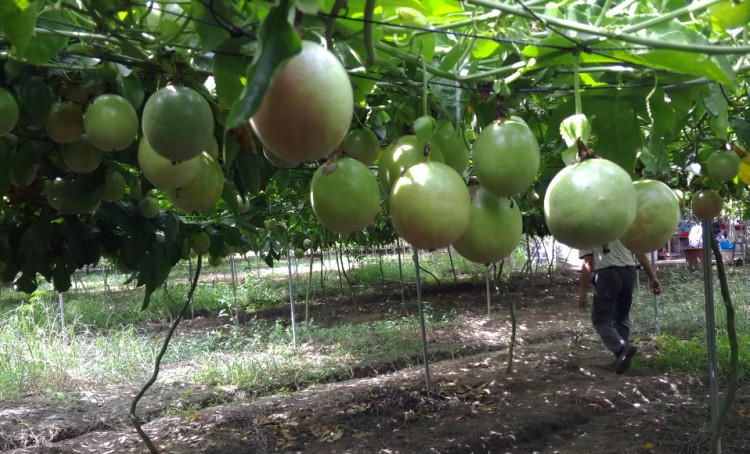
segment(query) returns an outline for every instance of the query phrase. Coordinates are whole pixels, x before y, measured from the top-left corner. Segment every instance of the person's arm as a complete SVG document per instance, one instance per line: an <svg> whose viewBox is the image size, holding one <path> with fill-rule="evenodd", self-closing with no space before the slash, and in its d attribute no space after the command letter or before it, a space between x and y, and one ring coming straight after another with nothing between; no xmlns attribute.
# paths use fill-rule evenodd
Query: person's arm
<svg viewBox="0 0 750 454"><path fill-rule="evenodd" d="M588 307L587 297L588 289L593 271L593 255L587 255L582 257L583 263L581 269L578 302L578 307L582 309Z"/></svg>
<svg viewBox="0 0 750 454"><path fill-rule="evenodd" d="M656 294L656 295L660 294L662 290L659 281L648 257L645 253L633 253L642 267L646 273L650 283L652 293Z"/></svg>

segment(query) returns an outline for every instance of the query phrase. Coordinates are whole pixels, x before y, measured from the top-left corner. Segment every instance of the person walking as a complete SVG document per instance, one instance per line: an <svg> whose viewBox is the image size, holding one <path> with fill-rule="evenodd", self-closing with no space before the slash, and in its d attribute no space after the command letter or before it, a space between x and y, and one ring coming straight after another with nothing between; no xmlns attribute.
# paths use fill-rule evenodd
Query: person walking
<svg viewBox="0 0 750 454"><path fill-rule="evenodd" d="M594 294L591 318L594 327L605 345L617 358L615 372L620 375L628 369L632 358L637 352L637 346L630 341L630 314L636 277L635 257L643 268L648 278L651 292L658 295L662 291L660 283L645 253L634 253L627 249L620 241L616 240L596 248L579 252L580 259L593 261L594 279ZM588 278L584 281L582 272L581 286L588 285ZM579 306L581 293L585 298L586 292L584 288L579 295Z"/></svg>

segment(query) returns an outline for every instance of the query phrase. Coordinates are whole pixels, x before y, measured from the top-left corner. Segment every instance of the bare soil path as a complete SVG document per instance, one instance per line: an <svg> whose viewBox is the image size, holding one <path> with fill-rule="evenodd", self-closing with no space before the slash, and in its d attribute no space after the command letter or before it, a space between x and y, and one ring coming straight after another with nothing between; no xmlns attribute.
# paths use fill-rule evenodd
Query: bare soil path
<svg viewBox="0 0 750 454"><path fill-rule="evenodd" d="M435 312L456 310L464 314L466 322L453 332L430 332L430 340L451 339L463 347L466 356L447 360L437 351L430 370L433 389L426 393L424 367L380 364L358 369L359 378L256 399L219 389L190 387L178 382L149 391L139 407L139 414L149 421L144 427L163 453L249 453L284 452L337 453L698 453L707 452L708 388L700 379L680 373L655 374L638 367L638 356L628 374L615 375L612 356L604 350L589 323L588 313L575 307L576 274L561 275L552 283L544 277L510 283L507 295L495 298L496 314L487 320L483 285L430 289L424 297ZM0 402L0 447L15 453L138 453L148 452L127 421L130 394L114 389L110 395L100 393L58 405L29 398L19 402ZM400 297L386 295L355 300L325 300L313 305L318 323L354 322L382 316L400 303ZM723 438L724 453L750 453L750 392L741 389ZM512 372L506 372L510 326L506 302L515 300L519 328ZM215 318L188 319L180 329L203 329L226 322ZM645 333L633 333L641 338L639 357L660 354ZM162 409L177 406L186 410L165 416ZM284 311L268 311L264 317L282 317Z"/></svg>

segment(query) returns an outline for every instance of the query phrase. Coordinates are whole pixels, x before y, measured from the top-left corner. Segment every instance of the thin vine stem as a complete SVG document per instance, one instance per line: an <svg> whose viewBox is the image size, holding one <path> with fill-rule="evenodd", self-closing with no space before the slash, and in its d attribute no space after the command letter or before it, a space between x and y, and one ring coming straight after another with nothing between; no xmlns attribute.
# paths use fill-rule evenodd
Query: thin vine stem
<svg viewBox="0 0 750 454"><path fill-rule="evenodd" d="M429 95L427 74L427 61L422 57L420 58L422 65L423 78L422 85L422 107L423 115L429 115L429 108L428 97Z"/></svg>
<svg viewBox="0 0 750 454"><path fill-rule="evenodd" d="M730 347L730 356L729 369L727 379L727 388L724 399L720 407L717 421L712 429L711 440L711 452L720 452L720 439L723 428L727 421L728 415L737 393L739 385L739 347L736 328L735 311L734 306L732 302L720 248L715 238L712 238L711 247L714 257L716 261L717 273L719 280L720 290L726 311L727 334Z"/></svg>
<svg viewBox="0 0 750 454"><path fill-rule="evenodd" d="M710 44L691 44L665 40L650 39L622 32L621 30L611 30L591 25L530 12L525 9L489 0L466 0L466 3L499 10L508 14L525 18L539 20L544 23L575 31L600 36L599 40L610 39L646 46L656 49L665 49L712 55L729 55L750 53L750 46L729 46ZM709 0L716 2L720 0Z"/></svg>
<svg viewBox="0 0 750 454"><path fill-rule="evenodd" d="M158 454L158 450L144 430L136 413L137 405L146 392L155 382L158 376L162 359L165 354L171 339L179 323L183 317L191 303L201 272L202 256L200 253L197 258L197 263L193 280L184 304L182 308L173 322L165 338L160 351L155 360L153 372L150 378L132 400L130 410L130 419L136 431L147 446L149 450L152 454Z"/></svg>
<svg viewBox="0 0 750 454"><path fill-rule="evenodd" d="M580 77L579 73L580 65L580 51L575 52L574 75L574 90L575 112L578 116L583 113L582 106L582 102L580 90Z"/></svg>
<svg viewBox="0 0 750 454"><path fill-rule="evenodd" d="M366 0L364 8L364 15L363 36L366 54L366 63L368 67L375 63L375 52L373 44L373 20L374 16L375 0Z"/></svg>

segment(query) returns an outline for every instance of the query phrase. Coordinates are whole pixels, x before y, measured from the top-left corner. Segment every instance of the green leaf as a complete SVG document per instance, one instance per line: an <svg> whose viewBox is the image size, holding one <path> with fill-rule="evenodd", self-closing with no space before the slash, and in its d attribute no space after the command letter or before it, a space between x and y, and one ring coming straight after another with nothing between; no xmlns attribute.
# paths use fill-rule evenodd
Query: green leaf
<svg viewBox="0 0 750 454"><path fill-rule="evenodd" d="M41 78L36 77L32 77L23 82L19 90L19 103L25 110L28 114L34 126L42 127L45 122L54 99L49 87Z"/></svg>
<svg viewBox="0 0 750 454"><path fill-rule="evenodd" d="M256 194L260 189L260 161L256 153L252 153L241 148L234 161L235 170L239 174L240 180L246 192Z"/></svg>
<svg viewBox="0 0 750 454"><path fill-rule="evenodd" d="M746 148L750 148L750 123L743 118L735 117L730 122L733 129L738 139Z"/></svg>
<svg viewBox="0 0 750 454"><path fill-rule="evenodd" d="M34 35L34 28L36 24L38 9L44 3L40 1L16 0L0 0L0 32L12 43L19 58L23 58Z"/></svg>
<svg viewBox="0 0 750 454"><path fill-rule="evenodd" d="M243 55L243 48L252 40L248 37L233 38L226 41L217 48L213 63L213 68L216 87L216 92L219 103L222 107L229 108L233 103L239 99L245 86L245 76L249 66L248 62L249 58Z"/></svg>
<svg viewBox="0 0 750 454"><path fill-rule="evenodd" d="M584 113L591 119L592 132L597 137L593 152L618 164L629 172L633 172L637 151L642 143L640 126L632 104L637 99L632 99L618 91L604 94L596 94L592 96L585 96L583 102Z"/></svg>
<svg viewBox="0 0 750 454"><path fill-rule="evenodd" d="M588 142L591 131L591 125L585 114L577 114L567 118L560 123L560 132L563 139L568 147L573 147L580 139L584 144Z"/></svg>
<svg viewBox="0 0 750 454"><path fill-rule="evenodd" d="M145 294L141 310L147 309L149 305L151 296L166 280L172 268L166 258L167 254L164 243L152 242L149 248L145 259L140 262L138 268L138 277L137 286L145 286Z"/></svg>
<svg viewBox="0 0 750 454"><path fill-rule="evenodd" d="M191 0L191 4L190 15L193 19L194 27L200 38L200 42L202 50L214 50L225 41L230 38L230 33L226 30L227 26L234 26L234 24L228 24L224 23L232 17L232 13L227 9L224 2L206 2L199 0ZM220 18L222 22L221 24L216 20Z"/></svg>
<svg viewBox="0 0 750 454"><path fill-rule="evenodd" d="M94 211L99 206L104 189L106 173L106 166L99 166L95 171L89 174L83 174L71 181L65 187L65 191L63 196L64 202L62 206L58 212L63 215L70 214L80 214Z"/></svg>
<svg viewBox="0 0 750 454"><path fill-rule="evenodd" d="M224 184L222 191L221 197L227 205L232 212L236 213L239 211L239 207L237 197L237 191L233 184L225 179Z"/></svg>
<svg viewBox="0 0 750 454"><path fill-rule="evenodd" d="M672 134L676 132L677 126L677 114L673 107L673 104L667 103L663 89L657 89L647 100L647 109L654 129Z"/></svg>
<svg viewBox="0 0 750 454"><path fill-rule="evenodd" d="M139 76L135 72L131 72L129 75L125 76L121 73L118 73L116 80L117 93L124 98L137 110L142 106L145 94L143 86Z"/></svg>
<svg viewBox="0 0 750 454"><path fill-rule="evenodd" d="M310 15L314 15L318 13L319 7L318 0L296 0L296 6L302 13Z"/></svg>
<svg viewBox="0 0 750 454"><path fill-rule="evenodd" d="M301 49L301 41L294 28L288 21L289 7L289 1L282 1L279 5L271 9L260 27L259 36L262 46L261 55L256 64L248 67L247 76L248 83L244 88L238 100L233 103L227 120L226 129L232 129L248 121L259 108L271 81L276 68L285 60L297 54Z"/></svg>
<svg viewBox="0 0 750 454"><path fill-rule="evenodd" d="M678 73L699 76L730 86L735 86L736 74L726 56L718 55L712 56L696 52L689 52L674 50L657 49L646 51L633 51L633 58L641 60L641 64ZM646 38L688 44L710 44L707 39L692 29L674 20L674 21L652 27L638 33Z"/></svg>
<svg viewBox="0 0 750 454"><path fill-rule="evenodd" d="M38 34L29 44L24 54L25 60L33 65L41 65L45 64L51 59L57 56L59 52L63 50L68 45L68 39L62 36Z"/></svg>

